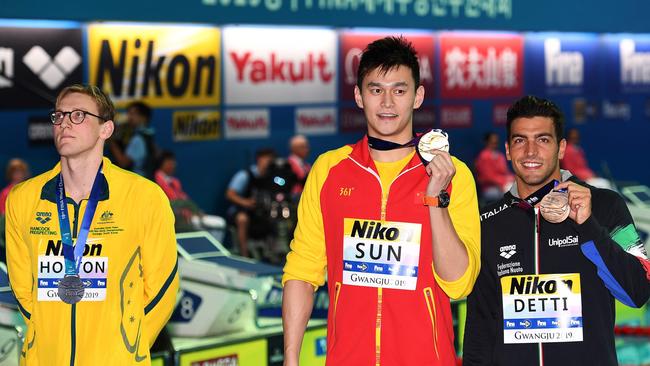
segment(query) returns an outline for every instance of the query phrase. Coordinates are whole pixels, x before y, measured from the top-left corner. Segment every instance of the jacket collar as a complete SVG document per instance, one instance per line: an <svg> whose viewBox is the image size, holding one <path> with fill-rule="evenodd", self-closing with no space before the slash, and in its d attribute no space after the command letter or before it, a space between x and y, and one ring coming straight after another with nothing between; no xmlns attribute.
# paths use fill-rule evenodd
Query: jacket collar
<svg viewBox="0 0 650 366"><path fill-rule="evenodd" d="M54 168L47 173L50 178L42 187L40 199L49 201L56 204L56 193L57 179L60 173L61 167L59 162ZM112 168L112 163L108 158L104 157L103 162L102 174L99 175L100 181L100 201L108 200L109 196L109 188L106 176L109 175Z"/></svg>

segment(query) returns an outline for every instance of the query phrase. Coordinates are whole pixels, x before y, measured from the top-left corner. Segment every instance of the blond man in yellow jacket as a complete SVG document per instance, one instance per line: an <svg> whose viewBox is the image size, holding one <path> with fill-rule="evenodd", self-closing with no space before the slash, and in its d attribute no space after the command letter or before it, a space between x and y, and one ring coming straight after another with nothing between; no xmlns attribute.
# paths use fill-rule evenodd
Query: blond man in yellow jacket
<svg viewBox="0 0 650 366"><path fill-rule="evenodd" d="M94 86L73 85L62 90L57 99L56 108L52 115L55 143L61 161L51 170L14 187L8 198L6 222L7 260L10 283L28 327L20 359L21 365L150 365L149 349L172 313L178 288L177 259L173 215L168 201L161 189L152 182L119 168L103 157L104 144L114 130L114 108L110 99Z"/></svg>

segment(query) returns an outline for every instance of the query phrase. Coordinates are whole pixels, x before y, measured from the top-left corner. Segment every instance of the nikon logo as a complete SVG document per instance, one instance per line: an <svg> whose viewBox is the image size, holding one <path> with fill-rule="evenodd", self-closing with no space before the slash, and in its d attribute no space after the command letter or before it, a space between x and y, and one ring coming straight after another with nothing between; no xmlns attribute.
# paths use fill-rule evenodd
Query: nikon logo
<svg viewBox="0 0 650 366"><path fill-rule="evenodd" d="M526 277L513 277L511 280L510 295L517 294L521 295L542 294L555 294L558 290L558 280L540 280L539 277L528 276ZM561 282L570 290L573 288L573 280L562 280Z"/></svg>
<svg viewBox="0 0 650 366"><path fill-rule="evenodd" d="M161 55L162 51L156 49L156 40L143 41L138 39L131 43L123 39L117 47L112 47L109 40L103 39L101 43L98 65L94 79L100 88L108 88L117 97L147 97L152 93L154 97L170 96L177 97L189 95L194 96L212 96L215 92L215 86L217 78L217 60L214 55L198 56L192 59L182 54L168 55Z"/></svg>
<svg viewBox="0 0 650 366"><path fill-rule="evenodd" d="M362 223L356 219L353 224L351 235L352 237L381 240L387 240L392 241L396 240L399 236L400 232L398 228L394 227L384 227L381 222L365 221Z"/></svg>
<svg viewBox="0 0 650 366"><path fill-rule="evenodd" d="M555 246L558 247L564 247L578 245L578 236L567 236L566 238L562 239L549 239L548 244L551 247Z"/></svg>

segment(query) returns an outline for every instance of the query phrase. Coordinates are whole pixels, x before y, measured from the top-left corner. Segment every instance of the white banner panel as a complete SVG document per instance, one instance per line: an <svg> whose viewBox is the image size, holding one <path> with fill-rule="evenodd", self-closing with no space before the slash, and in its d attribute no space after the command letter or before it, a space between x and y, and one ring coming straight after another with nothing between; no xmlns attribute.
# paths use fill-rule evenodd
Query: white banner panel
<svg viewBox="0 0 650 366"><path fill-rule="evenodd" d="M225 27L223 31L225 90L225 104L230 105L266 105L331 102L335 102L336 95L337 65L336 53L337 45L337 36L334 30L302 28Z"/></svg>

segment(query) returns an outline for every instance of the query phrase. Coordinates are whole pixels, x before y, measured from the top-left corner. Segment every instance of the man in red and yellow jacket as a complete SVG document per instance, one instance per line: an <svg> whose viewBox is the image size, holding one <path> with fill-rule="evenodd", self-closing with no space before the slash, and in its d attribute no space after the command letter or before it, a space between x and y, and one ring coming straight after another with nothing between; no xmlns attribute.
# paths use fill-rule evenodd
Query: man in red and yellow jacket
<svg viewBox="0 0 650 366"><path fill-rule="evenodd" d="M368 125L368 135L358 142L321 155L312 168L299 205L298 224L284 271L283 311L286 366L298 365L302 337L313 306L313 290L324 284L326 268L330 298L328 319L327 366L455 365L450 299L466 296L471 290L480 267L480 229L476 191L471 173L464 163L443 151L436 151L425 167L413 147L412 112L422 104L425 89L419 84L419 65L412 45L402 38L389 37L371 43L364 52L360 61L355 97L357 105L363 109Z"/></svg>

